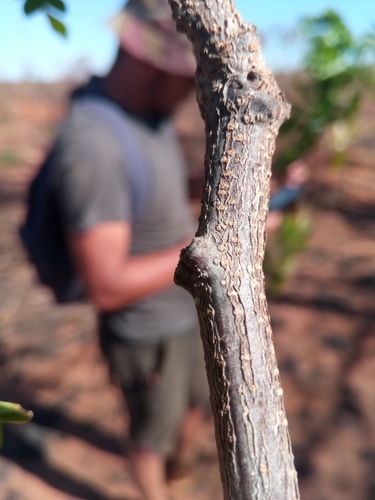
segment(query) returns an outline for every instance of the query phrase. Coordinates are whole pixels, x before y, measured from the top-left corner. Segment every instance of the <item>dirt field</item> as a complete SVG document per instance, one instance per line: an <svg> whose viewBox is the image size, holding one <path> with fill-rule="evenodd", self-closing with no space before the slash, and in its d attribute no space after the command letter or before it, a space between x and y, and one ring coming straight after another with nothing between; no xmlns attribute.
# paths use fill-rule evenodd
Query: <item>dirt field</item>
<svg viewBox="0 0 375 500"><path fill-rule="evenodd" d="M17 228L23 215L23 203L26 187L48 144L64 111L64 95L67 85L44 86L28 85L19 86L0 84L0 399L20 402L35 413L34 421L26 426L6 426L4 446L0 455L0 500L135 500L140 498L130 474L126 454L127 417L116 388L110 385L105 366L97 349L93 309L87 305L57 307L52 302L48 292L36 284L18 241ZM347 167L342 171L322 169L323 156L315 155L309 197L313 210L313 231L307 248L298 258L295 271L280 294L269 301L275 341L283 384L288 418L300 481L302 500L375 500L375 169L375 132L374 107L365 106L359 125L358 138L350 152ZM185 480L171 482L170 491L175 500L220 500L222 496L217 464L213 461L201 463ZM201 145L193 127L186 124L186 114L177 123L188 144L197 144L196 155ZM212 431L208 429L201 437L202 446L213 447Z"/></svg>

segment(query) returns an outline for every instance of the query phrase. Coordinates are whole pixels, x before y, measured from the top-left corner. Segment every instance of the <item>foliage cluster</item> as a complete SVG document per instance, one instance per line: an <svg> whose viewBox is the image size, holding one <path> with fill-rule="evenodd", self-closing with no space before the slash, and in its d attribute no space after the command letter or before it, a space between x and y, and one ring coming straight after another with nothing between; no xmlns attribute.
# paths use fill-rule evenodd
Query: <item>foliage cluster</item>
<svg viewBox="0 0 375 500"><path fill-rule="evenodd" d="M276 175L283 173L291 162L308 155L324 137L331 151L333 164L342 164L345 160L345 152L353 136L354 124L363 97L367 91L375 89L374 65L375 59L375 32L356 39L337 13L332 10L328 10L319 16L304 18L300 23L300 35L305 47L302 69L292 80L293 91L291 118L280 128L280 140L276 152L274 171ZM268 291L277 291L292 269L296 254L300 252L306 244L311 228L306 211L301 214L298 205L295 211L287 215L277 233L269 238L264 266Z"/></svg>
<svg viewBox="0 0 375 500"><path fill-rule="evenodd" d="M50 24L53 29L61 35L66 36L67 32L65 24L56 16L58 16L66 11L66 3L62 0L22 0L24 4L23 8L26 15L29 15L39 11L41 11L45 13Z"/></svg>
<svg viewBox="0 0 375 500"><path fill-rule="evenodd" d="M295 259L296 255L305 249L308 238L312 230L312 222L309 212L304 208L296 211L287 213L284 218L279 229L274 233L269 236L263 267L266 278L267 291L271 293L278 293L288 275L293 272L295 265Z"/></svg>
<svg viewBox="0 0 375 500"><path fill-rule="evenodd" d="M337 13L332 10L328 10L320 16L304 18L300 24L300 33L306 49L301 72L294 79L295 100L292 107L291 118L280 128L280 135L283 141L288 136L288 145L278 156L275 166L276 171L283 171L290 162L310 152L325 133L330 135L329 143L333 150L335 159L341 157L351 138L353 121L358 112L362 97L368 88L375 89L375 82L373 70L375 59L375 32L356 39Z"/></svg>

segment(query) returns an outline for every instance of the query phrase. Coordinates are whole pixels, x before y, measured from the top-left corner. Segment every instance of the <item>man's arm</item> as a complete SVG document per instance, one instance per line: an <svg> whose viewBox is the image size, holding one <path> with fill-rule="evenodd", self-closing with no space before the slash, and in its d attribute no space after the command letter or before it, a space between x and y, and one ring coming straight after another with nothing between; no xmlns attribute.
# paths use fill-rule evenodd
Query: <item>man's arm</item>
<svg viewBox="0 0 375 500"><path fill-rule="evenodd" d="M129 256L129 251L131 235L131 225L125 222L103 222L84 232L70 235L71 247L78 271L82 278L88 295L97 308L102 311L118 310L147 296L162 290L173 284L174 272L178 261L180 250L190 242L185 241L178 245L163 251L136 256Z"/></svg>

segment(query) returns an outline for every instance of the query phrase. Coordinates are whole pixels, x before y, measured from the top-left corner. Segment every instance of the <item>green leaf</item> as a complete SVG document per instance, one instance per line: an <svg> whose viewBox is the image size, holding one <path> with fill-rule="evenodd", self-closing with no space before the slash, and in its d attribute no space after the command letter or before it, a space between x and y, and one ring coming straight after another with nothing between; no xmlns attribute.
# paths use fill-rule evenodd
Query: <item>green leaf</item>
<svg viewBox="0 0 375 500"><path fill-rule="evenodd" d="M24 13L28 15L44 7L46 3L46 0L26 0L25 4L24 5Z"/></svg>
<svg viewBox="0 0 375 500"><path fill-rule="evenodd" d="M65 37L67 36L67 31L65 25L60 21L54 17L48 14L48 18L53 29L60 34Z"/></svg>
<svg viewBox="0 0 375 500"><path fill-rule="evenodd" d="M31 420L33 416L33 412L25 410L21 405L13 403L5 402L0 401L0 425L3 423L25 423Z"/></svg>
<svg viewBox="0 0 375 500"><path fill-rule="evenodd" d="M18 404L0 401L0 449L3 443L3 423L7 423L20 424L29 422L33 417L33 411L28 411L23 408Z"/></svg>
<svg viewBox="0 0 375 500"><path fill-rule="evenodd" d="M47 0L48 3L53 7L61 11L66 11L66 7L65 3L61 0Z"/></svg>

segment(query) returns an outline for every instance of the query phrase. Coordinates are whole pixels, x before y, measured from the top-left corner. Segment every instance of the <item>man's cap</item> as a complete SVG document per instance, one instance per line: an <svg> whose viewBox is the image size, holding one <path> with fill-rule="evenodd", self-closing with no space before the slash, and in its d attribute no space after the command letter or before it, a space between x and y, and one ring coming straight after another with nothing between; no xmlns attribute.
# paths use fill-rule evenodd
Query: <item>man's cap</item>
<svg viewBox="0 0 375 500"><path fill-rule="evenodd" d="M121 47L135 57L157 68L173 74L191 77L195 74L196 64L191 45L186 36L177 32L171 9L167 0L129 0L122 11L115 15L109 22L109 26L117 35Z"/></svg>

